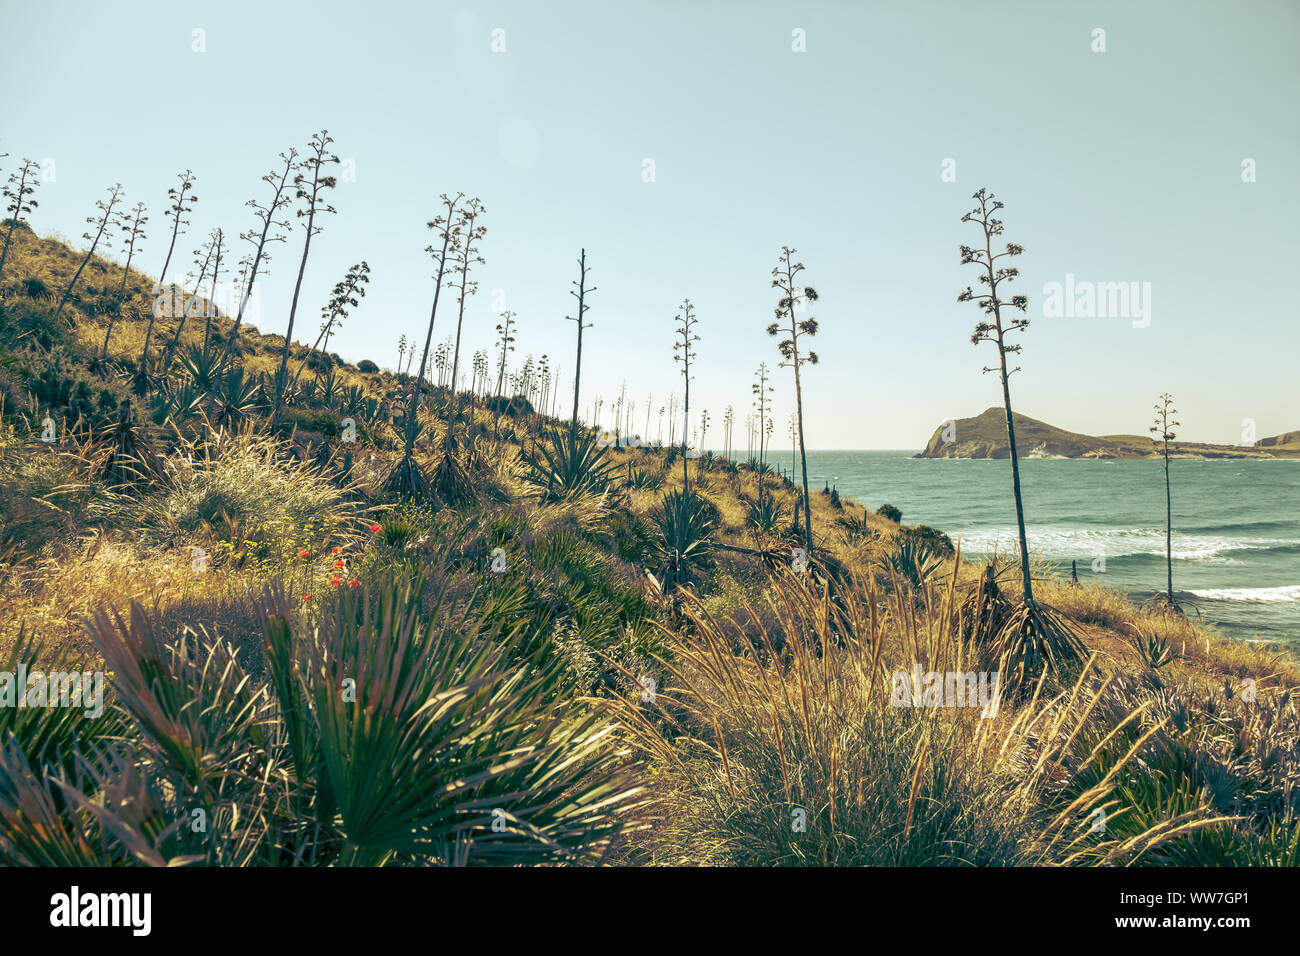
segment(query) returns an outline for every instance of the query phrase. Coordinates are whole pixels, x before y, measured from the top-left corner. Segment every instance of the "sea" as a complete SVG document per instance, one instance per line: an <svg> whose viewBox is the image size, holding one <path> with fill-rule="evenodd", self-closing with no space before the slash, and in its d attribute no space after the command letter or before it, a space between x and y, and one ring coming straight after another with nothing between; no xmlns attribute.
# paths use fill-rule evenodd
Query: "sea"
<svg viewBox="0 0 1300 956"><path fill-rule="evenodd" d="M1176 460L1171 461L1174 596L1190 615L1244 640L1275 640L1300 649L1300 460ZM1030 552L1054 562L1065 575L1074 561L1080 582L1100 582L1125 591L1139 604L1166 587L1164 461L1144 459L1095 460L1027 459L1019 463ZM915 450L808 451L809 485L816 493L827 483L874 510L886 502L902 510L904 523L932 525L961 541L963 554L972 558L994 552L1015 552L1017 537L1009 460L914 459ZM777 450L770 462L788 471L792 461Z"/></svg>

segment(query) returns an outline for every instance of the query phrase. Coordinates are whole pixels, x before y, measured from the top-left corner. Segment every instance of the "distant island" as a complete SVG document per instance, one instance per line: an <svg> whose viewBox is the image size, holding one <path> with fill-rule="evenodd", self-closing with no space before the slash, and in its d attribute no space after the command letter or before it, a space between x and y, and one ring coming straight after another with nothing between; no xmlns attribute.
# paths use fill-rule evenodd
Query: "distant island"
<svg viewBox="0 0 1300 956"><path fill-rule="evenodd" d="M1022 458L1082 458L1105 459L1158 457L1157 445L1148 437L1137 435L1090 436L1071 432L1016 413L1014 419L1018 450ZM1009 457L1005 413L1002 407L992 407L975 417L946 422L937 428L917 458L999 459ZM1221 459L1263 459L1300 458L1300 430L1258 440L1251 446L1223 445L1188 442L1171 442L1171 456L1182 458Z"/></svg>

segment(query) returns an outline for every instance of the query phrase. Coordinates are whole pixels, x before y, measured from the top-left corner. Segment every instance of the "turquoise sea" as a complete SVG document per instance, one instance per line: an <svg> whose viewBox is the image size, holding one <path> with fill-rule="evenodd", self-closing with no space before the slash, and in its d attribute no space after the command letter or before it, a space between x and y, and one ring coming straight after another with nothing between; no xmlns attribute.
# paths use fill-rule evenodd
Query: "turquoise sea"
<svg viewBox="0 0 1300 956"><path fill-rule="evenodd" d="M1176 460L1172 461L1174 594L1190 611L1246 639L1263 638L1300 643L1300 461ZM1021 477L1031 552L1060 563L1066 574L1073 559L1082 582L1097 581L1126 590L1139 603L1165 587L1165 563L1163 462L1156 460L1022 460ZM1016 527L1009 463L1005 460L914 459L914 451L809 451L809 483L816 493L828 482L873 510L887 502L902 510L905 524L929 524L961 540L965 555L1015 549ZM775 451L773 465L789 470L790 454Z"/></svg>

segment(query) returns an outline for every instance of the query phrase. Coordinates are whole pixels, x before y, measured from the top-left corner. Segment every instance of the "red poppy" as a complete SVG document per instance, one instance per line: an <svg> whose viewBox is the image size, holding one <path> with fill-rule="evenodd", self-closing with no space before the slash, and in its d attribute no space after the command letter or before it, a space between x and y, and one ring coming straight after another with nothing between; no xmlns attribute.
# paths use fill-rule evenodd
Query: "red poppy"
<svg viewBox="0 0 1300 956"><path fill-rule="evenodd" d="M373 524L369 526L369 531L373 534L377 534L382 530L382 526L379 524Z"/></svg>
<svg viewBox="0 0 1300 956"><path fill-rule="evenodd" d="M348 586L352 588L360 587L362 582L358 579L353 579L348 582Z"/></svg>
<svg viewBox="0 0 1300 956"><path fill-rule="evenodd" d="M310 549L304 548L298 550L298 554L299 558L306 559L310 557L312 553Z"/></svg>
<svg viewBox="0 0 1300 956"><path fill-rule="evenodd" d="M336 555L340 554L342 550L340 546L336 546L331 549L331 555Z"/></svg>
<svg viewBox="0 0 1300 956"><path fill-rule="evenodd" d="M338 587L341 583L341 579L338 575L334 575L329 581L330 587Z"/></svg>
<svg viewBox="0 0 1300 956"><path fill-rule="evenodd" d="M336 560L333 564L333 568L336 570L342 570L345 566L345 562L341 560Z"/></svg>
<svg viewBox="0 0 1300 956"><path fill-rule="evenodd" d="M302 601L304 602L308 602L312 600L313 596L311 593L303 594Z"/></svg>

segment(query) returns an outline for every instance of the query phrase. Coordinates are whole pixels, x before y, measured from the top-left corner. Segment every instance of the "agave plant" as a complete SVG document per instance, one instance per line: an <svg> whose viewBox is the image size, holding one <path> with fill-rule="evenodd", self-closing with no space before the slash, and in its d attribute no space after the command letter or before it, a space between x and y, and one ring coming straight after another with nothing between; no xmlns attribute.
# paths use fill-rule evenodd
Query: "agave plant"
<svg viewBox="0 0 1300 956"><path fill-rule="evenodd" d="M997 582L999 574L999 563L996 557L985 566L978 584L959 606L958 615L960 632L963 638L978 645L987 645L1002 630L1014 606L1003 594Z"/></svg>
<svg viewBox="0 0 1300 956"><path fill-rule="evenodd" d="M315 380L318 397L327 407L332 407L340 391L340 386L335 372L332 368L327 375L319 377Z"/></svg>
<svg viewBox="0 0 1300 956"><path fill-rule="evenodd" d="M366 399L365 391L359 386L351 386L342 390L339 396L340 409L344 415L354 415L362 408Z"/></svg>
<svg viewBox="0 0 1300 956"><path fill-rule="evenodd" d="M132 487L148 484L155 480L162 471L161 464L134 418L131 404L129 400L119 404L117 422L99 430L95 437L96 446L107 451L106 459L99 469L99 477L111 486Z"/></svg>
<svg viewBox="0 0 1300 956"><path fill-rule="evenodd" d="M30 278L22 281L21 285L22 293L28 298L34 301L42 302L49 301L52 297L52 293L44 283L38 278Z"/></svg>
<svg viewBox="0 0 1300 956"><path fill-rule="evenodd" d="M662 486L664 477L661 472L647 468L635 468L629 458L626 467L626 475L625 486L629 488L657 490Z"/></svg>
<svg viewBox="0 0 1300 956"><path fill-rule="evenodd" d="M399 458L384 482L384 493L399 500L406 499L427 503L435 507L440 507L441 503L432 485L414 456L413 450L415 441L424 426L418 419L410 427L413 433L408 449L409 453Z"/></svg>
<svg viewBox="0 0 1300 956"><path fill-rule="evenodd" d="M261 403L261 391L258 381L247 373L243 367L229 367L221 377L213 394L213 400L215 412L213 416L214 424L219 426L230 425L239 425L255 412Z"/></svg>
<svg viewBox="0 0 1300 956"><path fill-rule="evenodd" d="M214 390L220 371L219 354L215 349L205 350L197 345L190 345L178 360L178 365L184 375L195 388L203 392L210 392Z"/></svg>
<svg viewBox="0 0 1300 956"><path fill-rule="evenodd" d="M1087 651L1076 623L1053 609L1036 601L1022 601L1012 609L996 639L995 650L1007 664L1003 669L1005 684L1010 688L1016 688L1037 677L1043 667L1057 672L1064 663L1086 659Z"/></svg>
<svg viewBox="0 0 1300 956"><path fill-rule="evenodd" d="M741 495L746 507L745 523L760 537L771 537L777 533L785 513L782 504L769 494L753 499Z"/></svg>
<svg viewBox="0 0 1300 956"><path fill-rule="evenodd" d="M384 422L381 402L374 398L367 398L359 411L359 416L367 431L375 432Z"/></svg>
<svg viewBox="0 0 1300 956"><path fill-rule="evenodd" d="M1144 634L1139 631L1134 634L1133 644L1144 662L1153 670L1158 670L1178 659L1178 654L1169 644L1167 637L1162 637L1156 633Z"/></svg>
<svg viewBox="0 0 1300 956"><path fill-rule="evenodd" d="M920 588L938 571L942 564L942 559L919 542L909 537L898 538L893 547L880 558L878 563L886 570L894 573L914 587Z"/></svg>
<svg viewBox="0 0 1300 956"><path fill-rule="evenodd" d="M864 509L861 518L855 518L851 513L847 513L837 518L835 523L847 541L854 542L875 537L876 533L875 529L869 524L867 516L868 512Z"/></svg>
<svg viewBox="0 0 1300 956"><path fill-rule="evenodd" d="M695 494L674 490L664 497L660 511L653 516L659 535L652 547L661 561L660 576L665 583L664 590L689 583L695 579L696 573L704 567L714 544L713 531L716 521L716 510L706 500Z"/></svg>
<svg viewBox="0 0 1300 956"><path fill-rule="evenodd" d="M440 458L432 476L431 483L438 500L454 506L468 503L475 500L475 486L471 471L471 461L476 460L476 453L471 449L467 453L463 461L459 454L458 443L455 439L450 439L443 444Z"/></svg>
<svg viewBox="0 0 1300 956"><path fill-rule="evenodd" d="M591 431L556 428L551 430L547 441L535 444L530 450L521 450L519 458L528 467L527 480L544 489L545 496L553 500L560 500L582 493L603 494L615 482L614 467L606 458L609 446L602 446Z"/></svg>
<svg viewBox="0 0 1300 956"><path fill-rule="evenodd" d="M294 377L291 377L286 368L279 368L270 378L272 394L280 394L282 404L289 405L298 405L303 395L303 390Z"/></svg>
<svg viewBox="0 0 1300 956"><path fill-rule="evenodd" d="M152 418L156 425L163 425L169 420L179 423L201 414L207 393L192 381L186 381L179 384L173 381L169 383L154 404Z"/></svg>

